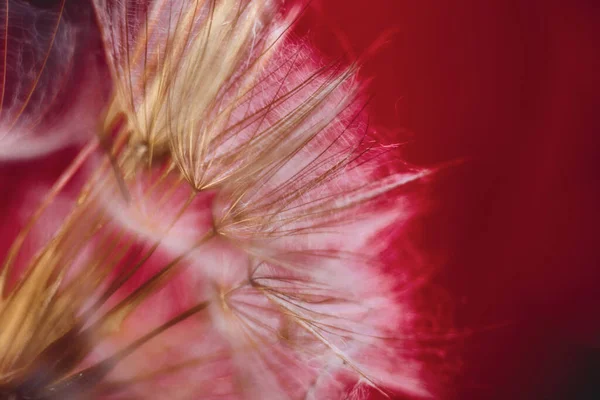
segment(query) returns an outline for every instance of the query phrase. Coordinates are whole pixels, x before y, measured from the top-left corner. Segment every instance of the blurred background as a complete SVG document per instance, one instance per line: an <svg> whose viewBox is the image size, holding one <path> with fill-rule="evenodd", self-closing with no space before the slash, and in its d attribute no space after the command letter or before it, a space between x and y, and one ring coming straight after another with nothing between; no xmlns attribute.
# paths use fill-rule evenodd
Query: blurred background
<svg viewBox="0 0 600 400"><path fill-rule="evenodd" d="M464 161L437 176L431 189L433 204L414 238L441 264L433 280L450 293L456 330L475 329L475 333L456 340L462 354L455 367L459 374L449 382L449 398L463 399L600 399L600 281L598 247L600 169L598 165L600 92L600 2L592 0L560 1L549 0L501 1L314 0L298 29L326 54L336 54L342 49L360 54L387 32L394 32L363 69L364 76L373 77L374 97L370 114L374 125L402 132L406 157L413 163L429 166L456 160Z"/></svg>

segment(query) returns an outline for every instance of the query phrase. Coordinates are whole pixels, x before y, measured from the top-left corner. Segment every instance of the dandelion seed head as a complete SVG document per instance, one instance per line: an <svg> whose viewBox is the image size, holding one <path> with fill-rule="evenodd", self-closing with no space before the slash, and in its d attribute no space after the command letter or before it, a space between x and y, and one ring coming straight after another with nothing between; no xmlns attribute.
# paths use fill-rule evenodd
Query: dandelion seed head
<svg viewBox="0 0 600 400"><path fill-rule="evenodd" d="M413 215L401 192L428 172L389 167L388 147L380 146L368 125L358 63L320 62L308 44L285 35L300 9L292 7L286 13L278 1L206 0L93 0L94 7L104 47L112 91L103 113L97 113L97 133L52 188L9 251L1 274L15 273L18 257L27 259L16 283L8 287L0 274L0 322L9 328L0 333L0 384L15 382L16 374L31 382L49 349L57 348L57 357L44 384L27 388L34 398L69 396L75 391L105 398L183 398L274 399L364 398L370 390L398 391L417 396L428 396L418 362L406 348L412 335L412 303L395 293L400 281L379 259L391 240L383 232ZM68 210L31 255L23 245L60 201L67 195ZM80 172L85 180L66 195L64 187Z"/></svg>

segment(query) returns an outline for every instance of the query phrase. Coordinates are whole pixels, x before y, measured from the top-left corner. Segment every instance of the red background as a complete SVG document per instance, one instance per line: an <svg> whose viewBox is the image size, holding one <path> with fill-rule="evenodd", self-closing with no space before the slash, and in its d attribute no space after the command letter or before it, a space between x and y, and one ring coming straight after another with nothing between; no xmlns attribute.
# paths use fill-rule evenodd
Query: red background
<svg viewBox="0 0 600 400"><path fill-rule="evenodd" d="M443 260L434 281L448 290L454 302L454 322L457 329L481 328L480 332L459 340L463 355L456 368L463 371L449 383L449 397L460 399L567 399L600 398L600 341L598 253L594 249L597 237L600 172L596 161L600 81L600 3L593 1L502 1L314 0L299 29L310 36L312 41L327 54L336 54L342 46L359 54L389 29L396 32L368 63L362 73L374 77L371 116L377 125L410 131L411 139L405 153L412 162L426 166L460 159L465 162L439 175L432 188L435 205L416 235L427 251ZM482 327L508 322L506 327L486 330Z"/></svg>

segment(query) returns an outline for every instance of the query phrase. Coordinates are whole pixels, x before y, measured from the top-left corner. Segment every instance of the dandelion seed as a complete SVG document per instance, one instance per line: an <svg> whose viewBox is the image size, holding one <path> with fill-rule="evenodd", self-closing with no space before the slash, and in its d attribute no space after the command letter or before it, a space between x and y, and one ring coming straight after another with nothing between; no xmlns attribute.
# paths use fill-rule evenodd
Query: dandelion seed
<svg viewBox="0 0 600 400"><path fill-rule="evenodd" d="M419 362L402 351L411 335L411 304L395 295L396 281L377 261L387 242L376 237L411 214L398 190L425 175L425 171L395 170L387 165L389 147L375 145L366 121L357 64L319 64L308 46L285 36L300 9L285 9L275 0L92 0L111 77L112 95L103 113L96 113L98 131L56 184L8 251L0 278L0 398L33 399L84 398L217 398L288 399L363 398L373 389L387 395L396 391L415 396L429 396ZM25 250L23 244L43 221L42 214L62 203L69 204L64 216L34 254ZM52 52L63 28L59 19L47 48Z"/></svg>

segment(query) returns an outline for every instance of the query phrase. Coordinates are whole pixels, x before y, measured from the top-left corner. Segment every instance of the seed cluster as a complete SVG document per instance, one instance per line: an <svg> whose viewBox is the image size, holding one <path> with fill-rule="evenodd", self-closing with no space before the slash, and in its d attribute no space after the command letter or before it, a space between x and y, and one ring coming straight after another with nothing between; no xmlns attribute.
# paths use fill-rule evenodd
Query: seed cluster
<svg viewBox="0 0 600 400"><path fill-rule="evenodd" d="M100 128L49 191L13 243L0 273L0 398L29 399L89 398L230 398L291 399L360 398L368 395L367 387L385 394L399 391L418 396L426 395L418 362L409 356L411 304L394 294L398 281L380 261L380 253L390 247L389 227L406 219L411 212L400 190L427 172L394 167L389 147L379 145L364 116L363 88L357 77L359 63L318 63L308 46L285 36L300 10L269 0L93 0L111 78L112 97L98 118ZM32 253L25 248L42 226L54 233ZM63 218L49 225L42 215L62 212ZM53 41L62 28L58 17ZM69 205L61 212L57 205L63 201Z"/></svg>

